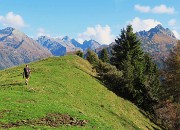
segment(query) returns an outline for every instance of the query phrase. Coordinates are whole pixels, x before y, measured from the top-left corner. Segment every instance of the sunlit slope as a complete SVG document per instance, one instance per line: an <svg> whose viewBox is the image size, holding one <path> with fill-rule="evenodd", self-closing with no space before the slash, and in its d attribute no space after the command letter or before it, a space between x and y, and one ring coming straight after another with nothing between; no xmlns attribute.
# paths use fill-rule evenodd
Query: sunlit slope
<svg viewBox="0 0 180 130"><path fill-rule="evenodd" d="M91 65L87 61L80 58L76 56L66 56L62 57L54 57L29 64L32 72L32 75L28 86L26 86L22 77L22 71L24 66L16 67L0 71L0 128L8 127L8 125L15 123L25 121L33 121L45 117L49 114L67 114L78 120L85 120L88 122L83 126L77 126L65 125L53 127L52 126L43 124L24 123L20 124L22 125L9 127L11 129L68 129L110 129L127 130L140 129L147 130L156 128L159 129L158 127L151 122L144 116L140 113L138 108L128 101L116 96L115 94L107 89L94 77L95 73L92 69Z"/></svg>

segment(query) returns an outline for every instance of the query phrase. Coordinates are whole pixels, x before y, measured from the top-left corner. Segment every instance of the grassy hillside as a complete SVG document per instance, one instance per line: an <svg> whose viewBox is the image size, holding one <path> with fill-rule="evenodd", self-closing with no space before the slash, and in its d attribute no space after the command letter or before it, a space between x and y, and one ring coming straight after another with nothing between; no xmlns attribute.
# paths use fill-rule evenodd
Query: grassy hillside
<svg viewBox="0 0 180 130"><path fill-rule="evenodd" d="M131 103L123 99L118 97L113 93L105 88L98 80L94 78L95 72L93 72L90 64L86 61L76 56L65 56L63 57L54 57L29 64L32 71L32 75L30 79L29 85L25 85L24 80L21 74L24 66L16 67L0 71L0 128L21 129L112 129L127 130L141 129L145 130L154 129L160 129L139 112L139 109ZM78 125L73 126L69 125L59 125L61 118L65 119L68 118L74 119L77 125L80 122L85 122L83 126Z"/></svg>

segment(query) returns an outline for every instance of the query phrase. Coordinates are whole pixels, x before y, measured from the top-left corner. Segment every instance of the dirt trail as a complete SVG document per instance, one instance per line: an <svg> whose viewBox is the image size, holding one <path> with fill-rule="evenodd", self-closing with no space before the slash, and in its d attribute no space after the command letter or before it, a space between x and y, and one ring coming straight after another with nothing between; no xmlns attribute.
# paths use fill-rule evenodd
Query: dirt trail
<svg viewBox="0 0 180 130"><path fill-rule="evenodd" d="M28 119L26 120L18 121L14 123L12 123L4 124L0 122L0 128L6 128L4 129L8 128L24 126L45 126L58 127L63 125L74 126L83 126L89 122L86 120L79 120L70 116L71 115L65 114L48 114L48 115L42 118L37 119L33 120L28 120Z"/></svg>

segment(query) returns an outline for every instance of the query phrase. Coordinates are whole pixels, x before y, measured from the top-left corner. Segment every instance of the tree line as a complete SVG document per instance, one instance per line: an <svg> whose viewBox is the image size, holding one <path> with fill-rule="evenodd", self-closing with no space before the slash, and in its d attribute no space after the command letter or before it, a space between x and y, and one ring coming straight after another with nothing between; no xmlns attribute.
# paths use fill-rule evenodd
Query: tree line
<svg viewBox="0 0 180 130"><path fill-rule="evenodd" d="M131 25L128 25L126 28L121 30L121 34L115 40L116 44L112 48L111 52L111 56L109 56L105 47L98 56L96 53L89 49L88 50L86 55L86 59L91 63L96 70L98 75L97 78L109 89L118 95L132 102L147 113L148 113L149 117L156 120L156 124L157 123L171 129L176 129L178 126L178 111L177 111L179 103L180 81L180 41L178 41L176 46L171 52L170 57L166 61L166 68L163 70L161 70L161 77L157 66L151 58L149 54L143 52L140 39L137 38L135 33L133 33L133 29ZM171 103L171 107L168 108L172 110L174 111L169 113L170 115L167 120L165 115L168 113L163 113L163 110L166 110L167 108L167 101ZM83 53L79 50L76 54L83 58ZM171 115L176 115L172 117Z"/></svg>

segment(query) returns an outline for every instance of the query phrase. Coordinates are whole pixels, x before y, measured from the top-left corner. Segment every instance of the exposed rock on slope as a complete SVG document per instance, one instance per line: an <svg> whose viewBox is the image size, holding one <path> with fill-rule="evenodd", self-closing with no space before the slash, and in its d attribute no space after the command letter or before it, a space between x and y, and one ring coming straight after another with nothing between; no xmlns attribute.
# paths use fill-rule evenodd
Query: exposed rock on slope
<svg viewBox="0 0 180 130"><path fill-rule="evenodd" d="M51 53L46 49L40 45L35 41L23 33L13 28L7 27L9 28L7 28L0 30L0 69L2 69L25 63L27 63L49 57L51 56Z"/></svg>
<svg viewBox="0 0 180 130"><path fill-rule="evenodd" d="M148 31L141 31L137 33L137 36L141 39L142 43L143 50L151 55L156 63L157 63L160 68L164 67L163 66L163 62L167 57L172 48L174 47L177 41L176 37L175 36L172 31L167 28L166 29L161 26L162 25L157 25L156 27L151 29Z"/></svg>

